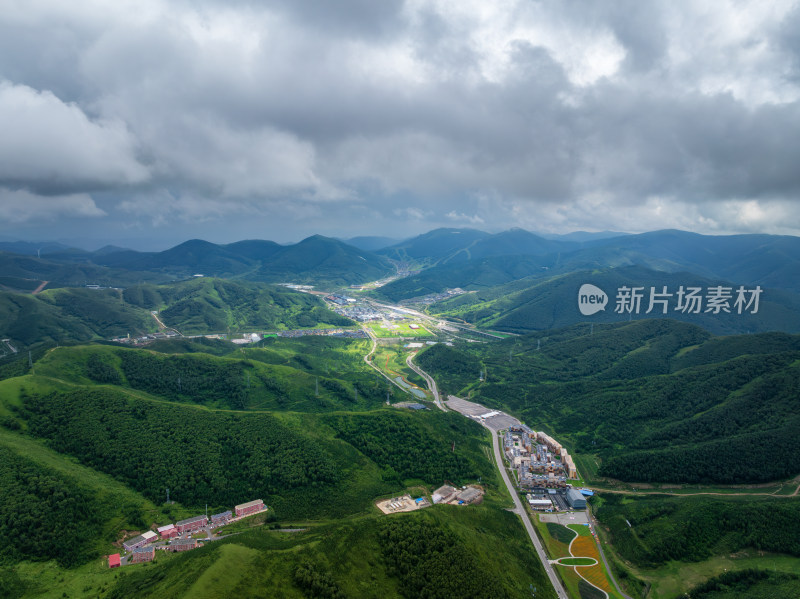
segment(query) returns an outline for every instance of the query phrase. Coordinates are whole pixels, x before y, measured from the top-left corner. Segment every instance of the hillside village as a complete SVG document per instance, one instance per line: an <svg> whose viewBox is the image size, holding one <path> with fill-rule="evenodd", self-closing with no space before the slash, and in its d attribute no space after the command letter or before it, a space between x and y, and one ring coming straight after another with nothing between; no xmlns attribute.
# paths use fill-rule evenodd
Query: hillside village
<svg viewBox="0 0 800 599"><path fill-rule="evenodd" d="M126 555L116 554L108 555L108 567L113 568L129 564L148 562L154 559L156 549L174 552L183 552L197 548L202 540L215 540L213 529L235 522L241 519L268 510L262 499L258 499L234 506L233 512L229 510L209 516L203 514L158 527L156 532L151 530L126 540L122 544ZM206 535L204 539L199 539L195 536L203 531Z"/></svg>

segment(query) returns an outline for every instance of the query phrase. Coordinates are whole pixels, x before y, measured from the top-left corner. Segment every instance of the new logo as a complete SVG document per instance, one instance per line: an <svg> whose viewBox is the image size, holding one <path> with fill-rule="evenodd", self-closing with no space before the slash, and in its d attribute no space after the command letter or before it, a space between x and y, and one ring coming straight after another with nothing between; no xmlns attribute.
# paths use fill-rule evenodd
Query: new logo
<svg viewBox="0 0 800 599"><path fill-rule="evenodd" d="M578 301L578 306L582 315L586 316L590 316L600 311L603 311L608 302L608 296L603 290L591 284L584 284L579 288Z"/></svg>

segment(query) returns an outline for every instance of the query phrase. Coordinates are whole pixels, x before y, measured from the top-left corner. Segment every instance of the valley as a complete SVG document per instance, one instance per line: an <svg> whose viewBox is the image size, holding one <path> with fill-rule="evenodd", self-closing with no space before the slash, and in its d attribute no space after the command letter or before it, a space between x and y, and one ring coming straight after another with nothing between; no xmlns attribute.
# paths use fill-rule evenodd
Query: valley
<svg viewBox="0 0 800 599"><path fill-rule="evenodd" d="M743 326L742 315L698 314L695 323L602 311L590 322L520 320L515 314L524 297L535 298L529 314L566 312L583 274L517 280L483 291L448 288L399 304L384 291L424 272L462 264L461 257L421 260L405 252L399 274L342 286L301 277L283 285L205 276L172 283L137 284L121 288L46 288L38 294L6 292L0 383L0 448L6 457L4 514L26 514L17 525L34 522L37 510L54 515L0 555L0 590L13 597L165 595L188 598L202 586L214 597L233 587L248 596L267 596L279 588L285 597L377 596L465 593L469 596L548 597L669 597L736 576L739 584L761 589L790 589L797 585L799 547L791 541L797 521L800 448L796 445L798 337L788 332L715 335ZM215 515L254 497L262 497L270 510L204 537L190 552L154 552L152 561L109 569L106 556L122 552L122 541L204 513ZM475 489L482 500L468 505L437 505L436 492ZM562 529L582 541L576 546L546 518L560 513L587 521ZM745 326L769 326L777 290L766 290L759 312L765 319ZM624 269L613 272L622 285L639 275L642 287L653 273ZM567 491L581 488L590 495L587 507L573 507ZM777 536L758 514L765 504L785 533ZM361 564L352 550L329 554L346 543L371 556ZM427 509L400 509L406 495ZM69 553L58 549L78 534L83 538ZM22 529L6 524L5 534L21 538ZM408 574L429 568L425 582ZM74 510L85 504L93 516Z"/></svg>

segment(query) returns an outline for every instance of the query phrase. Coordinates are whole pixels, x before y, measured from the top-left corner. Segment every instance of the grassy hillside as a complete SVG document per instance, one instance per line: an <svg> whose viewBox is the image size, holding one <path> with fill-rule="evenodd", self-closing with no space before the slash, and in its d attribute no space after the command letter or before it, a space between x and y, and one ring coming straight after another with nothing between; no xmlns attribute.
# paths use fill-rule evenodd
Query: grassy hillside
<svg viewBox="0 0 800 599"><path fill-rule="evenodd" d="M312 528L306 532L292 534L262 530L243 534L176 558L162 561L149 568L137 568L116 584L106 597L164 597L178 599L199 596L213 598L229 596L303 598L315 597L346 598L441 598L459 596L491 599L528 596L530 585L537 588L537 597L553 597L543 572L514 516L500 509L481 507L458 509L443 506L419 512L386 517L361 518Z"/></svg>
<svg viewBox="0 0 800 599"><path fill-rule="evenodd" d="M701 329L672 321L642 321L618 325L595 326L592 335L585 325L554 332L546 336L523 336L488 345L449 348L441 344L426 350L417 359L421 366L434 374L445 392L463 395L470 392L478 401L515 411L533 426L554 430L578 452L596 454L602 461L599 474L624 480L660 482L727 483L763 482L791 477L800 472L800 442L794 433L800 426L800 347L798 337L779 334L709 339ZM477 380L480 369L487 373L485 382ZM767 458L744 459L742 455L771 456Z"/></svg>
<svg viewBox="0 0 800 599"><path fill-rule="evenodd" d="M362 361L368 341L351 339L318 337L305 340L267 339L265 348L235 349L224 357L207 354L207 343L173 340L154 344L159 351L95 345L53 349L36 362L35 374L81 385L104 384L140 391L165 400L222 409L251 410L289 410L307 412L329 412L335 410L368 410L380 407L386 399L387 383ZM7 373L12 376L27 372L27 360L21 360ZM218 346L209 349L227 352L232 344L217 342ZM298 353L297 348L308 348L308 353ZM161 353L172 351L177 346L180 353Z"/></svg>
<svg viewBox="0 0 800 599"><path fill-rule="evenodd" d="M84 564L113 549L112 543L118 539L121 530L140 530L154 521L164 521L168 516L154 505L112 478L77 464L31 439L6 428L0 428L0 481L3 489L3 498L0 502L0 535L9 540L0 551L0 565L11 565L26 561L39 562L54 561L61 567L70 568Z"/></svg>
<svg viewBox="0 0 800 599"><path fill-rule="evenodd" d="M170 285L132 287L125 290L123 296L127 303L149 311L160 310L159 316L165 325L176 328L184 334L201 334L213 332L237 331L241 329L281 330L321 326L344 326L353 325L350 320L339 316L327 309L319 298L280 287L249 282L207 278L201 278Z"/></svg>
<svg viewBox="0 0 800 599"><path fill-rule="evenodd" d="M380 296L395 302L434 293L439 293L447 289L459 287L468 290L484 290L534 275L545 277L548 273L539 257L532 256L510 255L484 258L479 260L441 265L426 269L416 274L396 280L380 288L376 293Z"/></svg>
<svg viewBox="0 0 800 599"><path fill-rule="evenodd" d="M621 579L629 583L629 592L635 596L647 589L653 598L677 597L679 592L690 592L691 597L790 597L800 588L800 532L799 528L800 498L713 497L709 496L670 497L651 495L638 497L604 493L594 499L601 531L611 544L612 560Z"/></svg>

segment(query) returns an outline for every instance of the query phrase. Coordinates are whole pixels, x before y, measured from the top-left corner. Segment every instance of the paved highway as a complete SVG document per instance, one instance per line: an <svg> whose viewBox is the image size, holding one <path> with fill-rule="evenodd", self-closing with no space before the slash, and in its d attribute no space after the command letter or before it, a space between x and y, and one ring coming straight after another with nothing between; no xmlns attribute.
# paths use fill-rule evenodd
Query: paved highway
<svg viewBox="0 0 800 599"><path fill-rule="evenodd" d="M563 586L549 561L543 546L536 533L533 526L516 490L509 479L500 450L497 432L489 429L491 433L495 458L498 468L510 494L515 504L515 511L521 518L531 540L536 550L538 556L557 595L561 599L570 599Z"/></svg>

